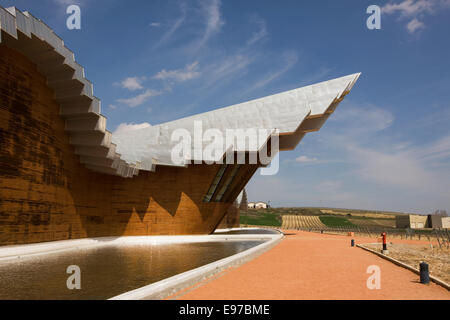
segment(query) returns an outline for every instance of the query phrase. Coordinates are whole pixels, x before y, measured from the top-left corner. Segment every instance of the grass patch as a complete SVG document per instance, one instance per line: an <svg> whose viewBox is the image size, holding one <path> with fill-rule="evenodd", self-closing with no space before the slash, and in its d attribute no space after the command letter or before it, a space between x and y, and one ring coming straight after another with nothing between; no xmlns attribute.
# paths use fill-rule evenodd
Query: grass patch
<svg viewBox="0 0 450 320"><path fill-rule="evenodd" d="M319 218L323 224L324 224L329 227L356 227L356 225L352 223L345 218L332 216L320 216Z"/></svg>
<svg viewBox="0 0 450 320"><path fill-rule="evenodd" d="M240 217L240 223L243 224L254 225L269 226L280 227L281 225L281 220L279 215L268 213L258 213L260 214L255 214L249 215L241 214Z"/></svg>

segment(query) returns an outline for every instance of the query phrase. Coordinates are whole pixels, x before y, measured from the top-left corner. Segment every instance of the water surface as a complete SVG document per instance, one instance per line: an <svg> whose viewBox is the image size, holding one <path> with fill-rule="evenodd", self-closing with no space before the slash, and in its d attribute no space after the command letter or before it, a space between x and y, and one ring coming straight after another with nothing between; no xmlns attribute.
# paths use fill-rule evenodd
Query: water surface
<svg viewBox="0 0 450 320"><path fill-rule="evenodd" d="M126 292L227 257L263 243L263 241L223 241L212 242L153 245L149 244L141 245L131 244L111 245L94 248L73 250L64 252L0 263L0 299L107 299ZM66 272L69 265L78 265L81 270L81 290L68 290L66 283L69 276Z"/></svg>

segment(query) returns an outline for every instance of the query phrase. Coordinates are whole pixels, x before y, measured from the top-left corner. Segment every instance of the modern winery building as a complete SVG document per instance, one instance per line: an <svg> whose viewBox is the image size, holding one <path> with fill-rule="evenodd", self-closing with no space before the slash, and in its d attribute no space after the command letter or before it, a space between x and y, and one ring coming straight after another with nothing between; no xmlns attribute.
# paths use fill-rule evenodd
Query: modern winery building
<svg viewBox="0 0 450 320"><path fill-rule="evenodd" d="M224 218L228 209L257 170L267 165L258 158L256 163L249 161L251 154L265 149L271 160L280 151L294 149L306 133L318 131L356 82L360 74L354 74L174 121L116 135L107 130L105 117L101 114L100 101L93 93L92 84L85 78L84 70L75 60L73 52L66 48L63 41L45 23L26 12L13 8L0 8L0 245L20 244L101 236L208 234L213 232ZM173 148L177 145L171 138L178 129L194 134L196 123L202 124L202 130L213 129L224 134L231 129L267 129L267 135L254 146L239 147L235 142L224 145L224 154L207 159L198 158L195 151L181 163L173 161ZM235 160L240 155L245 161L240 163L223 161L226 154L232 153ZM270 146L276 132L278 142L277 150Z"/></svg>

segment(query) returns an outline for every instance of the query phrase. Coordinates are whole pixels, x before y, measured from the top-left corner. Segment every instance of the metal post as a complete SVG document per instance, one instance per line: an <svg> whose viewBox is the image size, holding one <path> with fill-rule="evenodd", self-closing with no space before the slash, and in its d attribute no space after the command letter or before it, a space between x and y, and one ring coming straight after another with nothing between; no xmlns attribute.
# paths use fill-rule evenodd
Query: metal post
<svg viewBox="0 0 450 320"><path fill-rule="evenodd" d="M387 254L390 252L387 249L386 232L382 232L383 245L383 248L382 252L383 254Z"/></svg>
<svg viewBox="0 0 450 320"><path fill-rule="evenodd" d="M354 239L352 239L351 242L351 246L354 247L355 243Z"/></svg>
<svg viewBox="0 0 450 320"><path fill-rule="evenodd" d="M427 263L423 262L421 262L420 265L420 283L425 284L429 284L430 280L429 275L429 266Z"/></svg>

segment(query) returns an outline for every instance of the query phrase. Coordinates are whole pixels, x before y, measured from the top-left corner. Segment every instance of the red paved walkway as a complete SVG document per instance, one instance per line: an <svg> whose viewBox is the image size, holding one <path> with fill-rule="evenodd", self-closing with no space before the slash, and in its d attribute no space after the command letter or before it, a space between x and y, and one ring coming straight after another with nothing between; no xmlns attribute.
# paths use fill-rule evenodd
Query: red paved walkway
<svg viewBox="0 0 450 320"><path fill-rule="evenodd" d="M418 275L394 264L362 249L350 246L350 237L333 235L326 235L297 231L285 231L288 235L275 247L249 262L237 268L232 268L209 280L194 286L175 296L179 299L309 299L450 299L450 292L443 288L434 284L424 285L418 283ZM378 265L381 269L381 290L368 290L366 283L369 276L366 272L369 265ZM376 242L376 239L360 238L355 238L357 243ZM404 242L399 239L392 242Z"/></svg>

